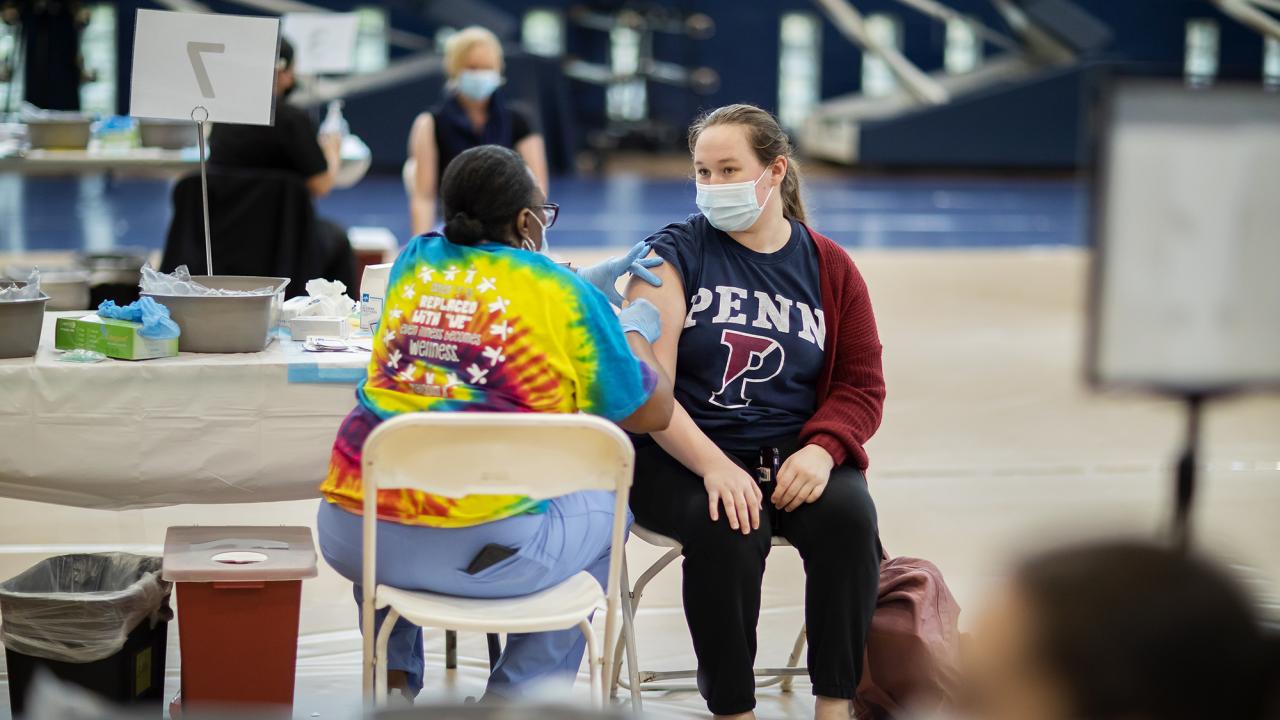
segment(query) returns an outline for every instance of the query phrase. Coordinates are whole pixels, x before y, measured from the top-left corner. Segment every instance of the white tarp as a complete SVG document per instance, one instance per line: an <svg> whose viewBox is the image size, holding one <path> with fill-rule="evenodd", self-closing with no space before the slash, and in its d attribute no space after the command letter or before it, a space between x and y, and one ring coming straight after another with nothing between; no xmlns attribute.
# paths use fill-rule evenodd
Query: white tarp
<svg viewBox="0 0 1280 720"><path fill-rule="evenodd" d="M55 314L48 313L37 357L0 361L0 497L115 510L189 503L263 502L317 497L338 425L354 405L354 382L368 362L369 353L306 353L299 343L276 340L261 354L195 354L136 362L109 360L95 364L62 363L53 347Z"/></svg>

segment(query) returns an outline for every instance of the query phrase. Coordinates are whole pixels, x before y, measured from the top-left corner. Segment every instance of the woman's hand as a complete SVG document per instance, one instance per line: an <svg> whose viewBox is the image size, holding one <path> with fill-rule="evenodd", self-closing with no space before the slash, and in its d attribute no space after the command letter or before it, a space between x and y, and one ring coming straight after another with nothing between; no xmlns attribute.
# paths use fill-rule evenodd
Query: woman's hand
<svg viewBox="0 0 1280 720"><path fill-rule="evenodd" d="M318 136L317 141L327 158L331 155L340 155L343 141L343 136L335 132L321 132Z"/></svg>
<svg viewBox="0 0 1280 720"><path fill-rule="evenodd" d="M827 485L835 462L828 452L819 446L810 444L804 447L789 457L782 465L778 473L775 491L771 497L771 501L777 508L790 512L802 504L816 501L822 495Z"/></svg>
<svg viewBox="0 0 1280 720"><path fill-rule="evenodd" d="M730 526L746 535L752 530L759 528L759 515L761 507L762 495L759 486L751 476L739 466L726 458L723 462L702 477L708 494L710 518L714 522L719 520L720 505L723 505L725 514Z"/></svg>

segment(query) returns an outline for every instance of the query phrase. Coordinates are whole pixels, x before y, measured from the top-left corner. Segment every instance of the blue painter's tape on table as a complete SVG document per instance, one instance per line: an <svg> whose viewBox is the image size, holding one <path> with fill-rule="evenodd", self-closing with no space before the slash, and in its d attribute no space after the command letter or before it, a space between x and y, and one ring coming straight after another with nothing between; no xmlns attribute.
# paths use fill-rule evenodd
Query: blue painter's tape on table
<svg viewBox="0 0 1280 720"><path fill-rule="evenodd" d="M367 369L363 367L345 367L323 366L312 363L296 363L288 365L288 382L300 384L337 384L353 386L366 377Z"/></svg>

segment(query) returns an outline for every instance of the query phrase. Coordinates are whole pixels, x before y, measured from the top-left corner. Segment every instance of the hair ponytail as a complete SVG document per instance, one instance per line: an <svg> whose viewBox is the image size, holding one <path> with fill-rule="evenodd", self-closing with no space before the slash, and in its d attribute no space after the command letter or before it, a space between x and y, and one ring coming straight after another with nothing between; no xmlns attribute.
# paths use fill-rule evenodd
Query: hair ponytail
<svg viewBox="0 0 1280 720"><path fill-rule="evenodd" d="M469 216L465 211L459 211L450 216L444 224L443 231L446 238L457 244L472 246L481 242L489 236L482 222Z"/></svg>
<svg viewBox="0 0 1280 720"><path fill-rule="evenodd" d="M783 203L783 212L785 217L796 220L802 223L806 222L806 210L801 195L801 177L798 162L788 154L788 165L786 173L781 184L781 192Z"/></svg>
<svg viewBox="0 0 1280 720"><path fill-rule="evenodd" d="M713 110L698 118L690 127L688 137L690 153L694 149L697 139L705 128L720 125L739 125L747 129L749 142L755 150L758 160L767 167L779 157L785 157L788 162L787 170L782 182L780 192L782 197L784 217L806 223L806 213L801 194L801 177L799 165L794 156L794 147L789 137L770 113L753 105L745 104L734 104Z"/></svg>

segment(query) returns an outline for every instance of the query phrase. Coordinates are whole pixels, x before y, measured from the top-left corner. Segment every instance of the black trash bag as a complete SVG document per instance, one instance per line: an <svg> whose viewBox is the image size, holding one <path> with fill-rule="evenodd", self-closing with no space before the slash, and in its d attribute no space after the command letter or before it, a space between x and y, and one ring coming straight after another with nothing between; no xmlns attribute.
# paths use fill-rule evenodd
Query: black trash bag
<svg viewBox="0 0 1280 720"><path fill-rule="evenodd" d="M11 651L33 657L73 663L87 663L107 658L120 651L131 631L145 620L153 625L171 616L167 601L171 585L160 578L162 558L124 553L63 555L44 560L17 576L0 584L0 644Z"/></svg>

